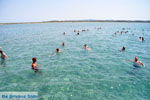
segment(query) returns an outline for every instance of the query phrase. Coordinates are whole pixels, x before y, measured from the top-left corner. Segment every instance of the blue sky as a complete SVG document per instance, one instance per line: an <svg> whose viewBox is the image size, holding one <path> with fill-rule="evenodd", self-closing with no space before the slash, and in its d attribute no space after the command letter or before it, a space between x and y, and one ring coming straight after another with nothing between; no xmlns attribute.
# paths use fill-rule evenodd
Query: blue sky
<svg viewBox="0 0 150 100"><path fill-rule="evenodd" d="M72 20L89 19L108 20L114 19L115 20L150 20L150 0L0 0L0 21L1 23L8 22L33 22L40 21L59 20Z"/></svg>

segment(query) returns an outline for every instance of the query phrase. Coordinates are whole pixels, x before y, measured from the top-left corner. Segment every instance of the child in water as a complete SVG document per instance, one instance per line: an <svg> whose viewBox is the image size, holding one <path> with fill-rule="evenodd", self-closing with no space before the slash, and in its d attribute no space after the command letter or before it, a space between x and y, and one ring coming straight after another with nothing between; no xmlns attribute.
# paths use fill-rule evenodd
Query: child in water
<svg viewBox="0 0 150 100"><path fill-rule="evenodd" d="M33 58L32 59L33 63L32 61L32 68L36 73L38 70L37 58L35 57Z"/></svg>

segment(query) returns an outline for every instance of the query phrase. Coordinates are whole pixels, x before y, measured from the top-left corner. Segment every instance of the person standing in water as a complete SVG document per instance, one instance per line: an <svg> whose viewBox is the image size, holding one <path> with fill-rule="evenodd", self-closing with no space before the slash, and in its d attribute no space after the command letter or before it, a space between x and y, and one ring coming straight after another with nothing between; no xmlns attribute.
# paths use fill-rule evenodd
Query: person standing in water
<svg viewBox="0 0 150 100"><path fill-rule="evenodd" d="M4 59L8 58L8 57L4 51L2 50L0 50L1 58Z"/></svg>
<svg viewBox="0 0 150 100"><path fill-rule="evenodd" d="M33 61L31 67L32 65L32 68L36 73L38 70L37 58L35 57L31 59L33 60L31 61Z"/></svg>

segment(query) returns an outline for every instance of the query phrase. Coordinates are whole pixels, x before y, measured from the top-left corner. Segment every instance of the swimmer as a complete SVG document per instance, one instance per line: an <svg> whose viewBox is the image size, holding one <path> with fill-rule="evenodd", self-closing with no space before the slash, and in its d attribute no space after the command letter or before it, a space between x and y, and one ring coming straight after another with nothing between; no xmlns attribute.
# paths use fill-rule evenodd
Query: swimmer
<svg viewBox="0 0 150 100"><path fill-rule="evenodd" d="M141 38L143 37L139 37L139 40L143 39Z"/></svg>
<svg viewBox="0 0 150 100"><path fill-rule="evenodd" d="M139 40L143 42L144 41L144 37L139 37Z"/></svg>
<svg viewBox="0 0 150 100"><path fill-rule="evenodd" d="M119 51L125 51L126 47L123 46L121 50Z"/></svg>
<svg viewBox="0 0 150 100"><path fill-rule="evenodd" d="M67 34L65 33L64 31L63 35Z"/></svg>
<svg viewBox="0 0 150 100"><path fill-rule="evenodd" d="M37 59L35 56L33 59L32 57L32 62L33 60L32 64L32 68L36 73L38 70L37 66L38 68Z"/></svg>
<svg viewBox="0 0 150 100"><path fill-rule="evenodd" d="M2 50L0 50L1 58L4 59L8 58L8 57L4 51Z"/></svg>
<svg viewBox="0 0 150 100"><path fill-rule="evenodd" d="M100 27L96 29L100 30L102 28Z"/></svg>
<svg viewBox="0 0 150 100"><path fill-rule="evenodd" d="M57 54L62 52L63 51L59 48L56 48L55 53L53 53L47 56L52 57L57 55ZM63 47L63 42L62 45ZM65 44L64 43L64 45L65 45Z"/></svg>
<svg viewBox="0 0 150 100"><path fill-rule="evenodd" d="M121 31L121 34L123 34L123 31Z"/></svg>
<svg viewBox="0 0 150 100"><path fill-rule="evenodd" d="M65 46L65 44L66 43L62 42L62 46Z"/></svg>
<svg viewBox="0 0 150 100"><path fill-rule="evenodd" d="M129 32L127 31L125 31L125 34Z"/></svg>
<svg viewBox="0 0 150 100"><path fill-rule="evenodd" d="M144 66L144 62L143 64L141 61L140 62L138 57L135 57L134 62L140 65Z"/></svg>
<svg viewBox="0 0 150 100"><path fill-rule="evenodd" d="M87 50L93 50L87 46L87 44L84 44L84 49Z"/></svg>
<svg viewBox="0 0 150 100"><path fill-rule="evenodd" d="M79 35L79 32L76 34Z"/></svg>
<svg viewBox="0 0 150 100"><path fill-rule="evenodd" d="M85 32L87 30L83 29L82 28L82 32Z"/></svg>
<svg viewBox="0 0 150 100"><path fill-rule="evenodd" d="M144 41L144 37L141 37L142 43Z"/></svg>
<svg viewBox="0 0 150 100"><path fill-rule="evenodd" d="M56 53L61 53L63 51L59 48L57 48L56 51Z"/></svg>
<svg viewBox="0 0 150 100"><path fill-rule="evenodd" d="M142 66L145 67L144 62L143 64L140 60L139 62L139 58L137 57L136 56L134 60L125 60L128 61L133 62L133 66L138 67Z"/></svg>

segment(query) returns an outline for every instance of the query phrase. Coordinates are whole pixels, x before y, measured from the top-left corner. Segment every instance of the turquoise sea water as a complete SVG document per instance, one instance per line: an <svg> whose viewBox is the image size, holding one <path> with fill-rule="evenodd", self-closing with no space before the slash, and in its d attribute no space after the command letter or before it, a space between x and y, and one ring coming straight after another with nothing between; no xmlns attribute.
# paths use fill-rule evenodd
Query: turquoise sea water
<svg viewBox="0 0 150 100"><path fill-rule="evenodd" d="M108 23L104 22L100 23L54 23L32 24L24 24L4 25L0 25L0 45L10 58L6 60L0 60L0 91L37 91L39 94L39 100L150 100L150 23L113 23L115 22ZM143 63L145 63L146 68L138 68L134 67L132 63L126 60L134 59L135 56L138 56ZM32 57L37 57L38 62L39 66L42 70L41 73L36 73L31 70ZM113 35L117 31L122 31L122 28L126 28L126 30L130 31L126 34L119 35L121 34ZM77 36L73 29L80 30L85 29L89 29L89 31L79 33L81 34ZM86 44L93 49L90 51L86 51L82 48L84 44ZM62 53L54 55L56 48L60 48L64 51ZM141 36L144 36L146 42L142 42L137 39ZM118 51L125 45L127 51L123 52ZM60 46L62 42L65 42L65 47ZM98 30L94 27L101 27L102 29ZM66 35L63 35L63 32L66 32Z"/></svg>

